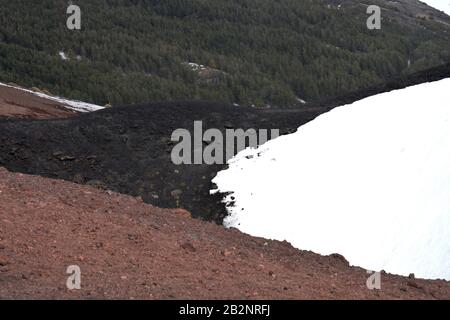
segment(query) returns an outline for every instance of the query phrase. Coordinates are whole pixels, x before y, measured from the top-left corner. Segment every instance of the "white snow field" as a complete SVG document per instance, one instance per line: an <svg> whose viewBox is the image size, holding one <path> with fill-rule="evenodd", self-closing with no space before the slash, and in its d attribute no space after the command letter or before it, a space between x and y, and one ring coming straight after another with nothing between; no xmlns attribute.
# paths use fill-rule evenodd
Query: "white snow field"
<svg viewBox="0 0 450 320"><path fill-rule="evenodd" d="M235 201L224 224L255 236L288 241L297 248L327 255L337 253L344 255L351 264L375 271L384 270L391 273L405 275L412 273L421 278L450 280L450 78L373 96L335 109L299 128L297 132L268 142L258 149L246 149L229 161L229 168L219 173L213 181L221 192L232 192L224 201Z"/></svg>
<svg viewBox="0 0 450 320"><path fill-rule="evenodd" d="M450 15L450 0L421 0L421 2L423 2L430 6L435 8L446 13L448 15Z"/></svg>
<svg viewBox="0 0 450 320"><path fill-rule="evenodd" d="M79 112L85 113L86 112L91 112L99 110L104 109L104 107L97 105L79 101L75 100L71 100L64 98L48 95L43 93L37 92L31 90L5 84L0 82L0 86L3 86L19 90L30 93L36 96L57 102L65 105L69 109Z"/></svg>

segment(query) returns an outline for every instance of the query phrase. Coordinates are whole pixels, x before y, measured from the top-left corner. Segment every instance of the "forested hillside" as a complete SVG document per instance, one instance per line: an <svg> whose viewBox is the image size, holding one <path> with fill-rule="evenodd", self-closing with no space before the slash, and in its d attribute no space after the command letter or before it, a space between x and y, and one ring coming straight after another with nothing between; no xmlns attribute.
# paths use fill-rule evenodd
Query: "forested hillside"
<svg viewBox="0 0 450 320"><path fill-rule="evenodd" d="M52 93L100 104L125 104L159 100L181 100L204 99L244 105L288 107L301 106L300 99L311 102L358 90L384 81L395 75L406 74L450 61L450 19L431 9L424 13L407 11L397 2L378 0L370 1L383 7L382 30L368 30L366 26L366 5L361 1L316 0L79 0L74 3L82 9L82 30L68 30L66 26L68 1L52 0L0 0L0 81L48 90Z"/></svg>

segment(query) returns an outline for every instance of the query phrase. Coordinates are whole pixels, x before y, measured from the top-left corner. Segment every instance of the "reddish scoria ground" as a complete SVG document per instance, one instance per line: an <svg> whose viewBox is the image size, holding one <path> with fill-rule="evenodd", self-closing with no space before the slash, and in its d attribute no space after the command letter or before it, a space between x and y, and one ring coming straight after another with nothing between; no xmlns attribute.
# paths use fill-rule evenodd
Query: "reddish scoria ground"
<svg viewBox="0 0 450 320"><path fill-rule="evenodd" d="M0 167L0 299L40 299L44 298L59 299L111 299L115 298L132 299L450 299L450 282L412 279L382 273L382 290L371 291L366 288L366 270L349 266L345 259L337 255L324 257L310 252L296 250L290 244L251 237L236 230L229 230L214 224L190 218L186 211L161 209L143 203L141 199L63 181L9 172ZM81 290L69 291L66 287L66 268L70 265L80 266L82 274Z"/></svg>

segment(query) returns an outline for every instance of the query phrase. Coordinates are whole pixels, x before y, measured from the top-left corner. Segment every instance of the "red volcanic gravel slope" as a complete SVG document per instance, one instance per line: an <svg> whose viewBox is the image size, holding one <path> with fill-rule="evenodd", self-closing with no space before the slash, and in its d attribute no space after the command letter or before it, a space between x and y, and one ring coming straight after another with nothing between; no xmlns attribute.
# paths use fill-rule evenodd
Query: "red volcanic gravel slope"
<svg viewBox="0 0 450 320"><path fill-rule="evenodd" d="M97 298L150 299L242 299L450 299L450 283L445 281L428 281L385 274L381 275L382 290L368 290L366 286L367 272L360 268L350 267L340 255L324 256L295 249L286 243L256 238L208 222L192 219L186 211L161 209L143 203L141 199L63 181L9 172L0 167L0 299L21 298L93 299ZM66 287L66 268L72 264L81 267L81 290L70 291Z"/></svg>
<svg viewBox="0 0 450 320"><path fill-rule="evenodd" d="M0 85L0 118L12 118L35 119L67 118L75 115L79 113L66 108L63 104L34 95L32 93L23 91L15 88Z"/></svg>

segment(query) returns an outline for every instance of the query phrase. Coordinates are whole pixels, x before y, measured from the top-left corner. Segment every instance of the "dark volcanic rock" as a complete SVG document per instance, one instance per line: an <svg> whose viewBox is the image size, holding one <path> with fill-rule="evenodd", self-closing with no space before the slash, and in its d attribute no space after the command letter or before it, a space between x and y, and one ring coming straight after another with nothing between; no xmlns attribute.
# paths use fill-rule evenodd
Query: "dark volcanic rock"
<svg viewBox="0 0 450 320"><path fill-rule="evenodd" d="M220 202L222 195L210 195L209 190L213 188L211 180L225 165L174 165L171 160L171 151L175 143L170 140L174 129L185 128L192 132L194 121L203 120L203 129L216 128L223 131L228 128L280 129L281 134L293 132L300 126L336 106L352 102L373 94L424 82L442 79L450 76L450 63L449 65L420 73L407 79L399 78L390 83L348 96L337 98L303 110L281 110L242 108L208 102L169 102L112 108L67 119L33 121L35 120L0 120L0 165L14 171L44 176L89 184L134 196L141 196L145 202L162 207L182 207L192 212L193 216L221 222L226 213L225 207Z"/></svg>
<svg viewBox="0 0 450 320"><path fill-rule="evenodd" d="M223 169L224 165L174 165L171 160L171 151L176 142L171 142L171 136L174 129L183 128L193 131L194 120L202 120L204 129L217 128L224 131L224 123L228 123L235 128L280 128L283 133L293 131L300 125L313 119L317 113L310 111L285 114L283 113L269 114L253 109L240 108L207 102L169 102L127 107L118 107L63 120L30 121L6 120L0 122L0 164L10 170L56 178L93 185L136 196L141 196L146 202L162 207L183 207L192 212L194 216L220 222L226 211L220 203L221 195L209 196L209 190L213 187L210 181L219 170Z"/></svg>

